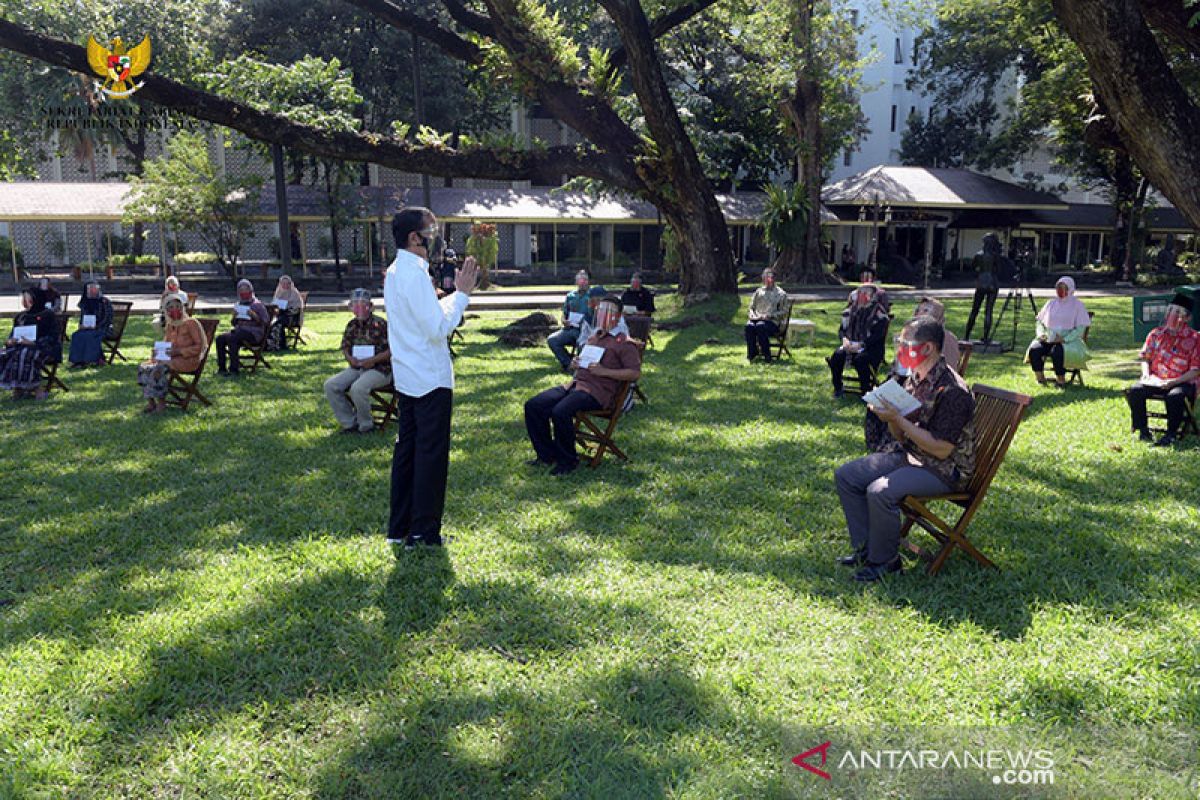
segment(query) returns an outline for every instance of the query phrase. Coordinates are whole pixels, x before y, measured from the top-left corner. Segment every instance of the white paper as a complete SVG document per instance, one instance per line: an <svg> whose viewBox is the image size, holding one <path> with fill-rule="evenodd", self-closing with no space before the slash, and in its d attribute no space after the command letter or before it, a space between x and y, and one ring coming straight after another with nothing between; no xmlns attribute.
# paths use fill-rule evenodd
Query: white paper
<svg viewBox="0 0 1200 800"><path fill-rule="evenodd" d="M18 341L25 340L36 341L37 337L37 329L36 325L27 325L23 326L18 326L14 327L12 337Z"/></svg>
<svg viewBox="0 0 1200 800"><path fill-rule="evenodd" d="M96 328L96 315L92 314L83 314L81 320L81 326L84 328Z"/></svg>
<svg viewBox="0 0 1200 800"><path fill-rule="evenodd" d="M280 310L286 310L288 307L288 301L285 299L276 299L275 302L276 307Z"/></svg>
<svg viewBox="0 0 1200 800"><path fill-rule="evenodd" d="M171 347L171 343L164 341L156 341L153 346L154 350L154 360L159 361L166 361L170 360L169 351Z"/></svg>
<svg viewBox="0 0 1200 800"><path fill-rule="evenodd" d="M579 327L583 321L584 315L580 312L570 312L568 315L568 325L572 327Z"/></svg>
<svg viewBox="0 0 1200 800"><path fill-rule="evenodd" d="M580 367L587 368L594 364L599 363L605 352L605 348L595 345L585 345L577 358Z"/></svg>
<svg viewBox="0 0 1200 800"><path fill-rule="evenodd" d="M631 314L635 314L639 313L636 305L624 305L623 308L623 313L627 315Z"/></svg>
<svg viewBox="0 0 1200 800"><path fill-rule="evenodd" d="M240 319L249 319L250 315L250 311L249 306L237 305L235 308L235 314Z"/></svg>
<svg viewBox="0 0 1200 800"><path fill-rule="evenodd" d="M352 357L357 360L363 360L371 358L375 356L375 349L374 345L367 344L365 345L352 345Z"/></svg>
<svg viewBox="0 0 1200 800"><path fill-rule="evenodd" d="M907 416L921 407L921 403L892 378L862 397L864 401L875 406L881 406L881 400L885 401L898 409L902 416Z"/></svg>
<svg viewBox="0 0 1200 800"><path fill-rule="evenodd" d="M1157 376L1150 375L1140 379L1139 384L1146 386L1159 388L1165 386L1169 381L1166 379L1161 378Z"/></svg>

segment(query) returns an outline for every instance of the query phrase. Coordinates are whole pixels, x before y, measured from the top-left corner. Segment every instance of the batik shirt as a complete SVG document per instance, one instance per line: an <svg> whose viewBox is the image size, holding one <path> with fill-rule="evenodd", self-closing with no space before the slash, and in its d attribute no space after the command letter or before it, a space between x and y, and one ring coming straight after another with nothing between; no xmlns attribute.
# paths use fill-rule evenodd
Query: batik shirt
<svg viewBox="0 0 1200 800"><path fill-rule="evenodd" d="M897 441L885 426L877 450L881 452L907 452L911 460L933 472L952 489L962 489L971 480L975 467L974 398L963 380L941 359L921 381L911 374L905 379L904 388L923 405L910 419L936 439L954 444L954 449L946 459L940 459L922 450L909 440Z"/></svg>
<svg viewBox="0 0 1200 800"><path fill-rule="evenodd" d="M350 354L354 345L374 345L376 355L389 348L387 324L385 320L373 314L365 320L360 320L356 317L350 320L345 329L341 346L343 353ZM375 365L373 369L389 375L392 369L390 359Z"/></svg>
<svg viewBox="0 0 1200 800"><path fill-rule="evenodd" d="M1140 354L1140 358L1149 362L1151 375L1166 380L1173 380L1193 369L1200 368L1200 333L1187 326L1180 333L1175 333L1164 327L1157 327L1149 333ZM1193 382L1200 387L1200 377Z"/></svg>

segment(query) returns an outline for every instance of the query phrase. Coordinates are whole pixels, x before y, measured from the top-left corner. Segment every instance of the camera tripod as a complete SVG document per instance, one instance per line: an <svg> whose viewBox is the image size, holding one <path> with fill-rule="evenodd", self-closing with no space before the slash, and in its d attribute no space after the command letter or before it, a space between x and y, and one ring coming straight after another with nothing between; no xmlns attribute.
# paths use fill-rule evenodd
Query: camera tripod
<svg viewBox="0 0 1200 800"><path fill-rule="evenodd" d="M990 335L996 335L1000 329L1006 313L1011 304L1013 308L1011 338L1006 349L1001 342L1001 347L1004 352L1015 350L1023 300L1028 299L1030 309L1036 321L1037 308L1030 286L1022 280L1014 288L1009 289L992 329Z"/></svg>

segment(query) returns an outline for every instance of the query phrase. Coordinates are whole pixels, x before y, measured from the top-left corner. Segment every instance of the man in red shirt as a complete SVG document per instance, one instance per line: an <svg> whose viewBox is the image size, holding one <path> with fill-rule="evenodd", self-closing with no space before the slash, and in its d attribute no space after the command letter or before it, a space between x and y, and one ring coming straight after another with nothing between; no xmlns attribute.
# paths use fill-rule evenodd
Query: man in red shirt
<svg viewBox="0 0 1200 800"><path fill-rule="evenodd" d="M1200 372L1200 333L1188 326L1194 305L1192 298L1183 294L1176 294L1168 308L1162 324L1150 332L1141 351L1142 377L1126 391L1126 398L1131 410L1132 428L1143 442L1153 440L1148 427L1146 404L1147 397L1160 397L1164 399L1167 413L1167 431L1154 445L1162 447L1173 443L1188 410L1188 401L1195 400Z"/></svg>
<svg viewBox="0 0 1200 800"><path fill-rule="evenodd" d="M528 435L536 457L528 463L533 466L553 466L552 475L559 477L572 472L578 465L574 420L576 412L611 408L622 382L640 379L641 354L637 346L626 336L612 334L621 318L620 298L609 294L599 302L595 310L595 330L570 366L575 374L571 383L546 390L525 403L525 421Z"/></svg>

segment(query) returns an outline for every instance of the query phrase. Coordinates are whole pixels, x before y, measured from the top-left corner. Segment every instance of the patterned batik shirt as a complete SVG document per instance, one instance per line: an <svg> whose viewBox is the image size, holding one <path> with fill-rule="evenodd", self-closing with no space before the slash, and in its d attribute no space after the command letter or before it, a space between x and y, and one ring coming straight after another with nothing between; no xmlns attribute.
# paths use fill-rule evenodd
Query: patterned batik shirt
<svg viewBox="0 0 1200 800"><path fill-rule="evenodd" d="M922 450L910 441L897 442L885 425L879 452L907 452L911 460L934 472L952 489L961 489L968 484L974 472L976 443L973 421L975 405L974 398L963 380L941 359L921 381L912 373L905 379L904 388L923 405L910 419L936 439L955 444L954 450L946 459L940 459Z"/></svg>
<svg viewBox="0 0 1200 800"><path fill-rule="evenodd" d="M351 354L353 345L374 345L376 356L389 348L387 324L384 319L376 315L372 314L367 320L359 320L356 316L347 324L343 337L341 347L344 354ZM389 359L375 365L373 369L389 375L393 367Z"/></svg>
<svg viewBox="0 0 1200 800"><path fill-rule="evenodd" d="M1164 327L1157 327L1149 333L1140 354L1140 358L1149 362L1151 375L1166 380L1173 380L1193 369L1200 368L1200 333L1189 327L1183 328L1179 333L1175 333ZM1200 387L1200 377L1193 382Z"/></svg>

